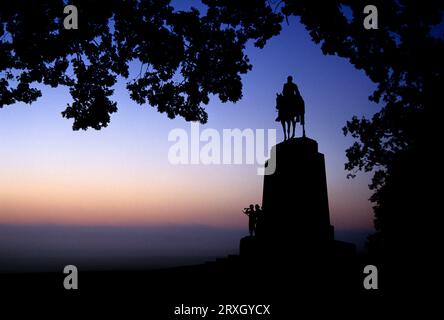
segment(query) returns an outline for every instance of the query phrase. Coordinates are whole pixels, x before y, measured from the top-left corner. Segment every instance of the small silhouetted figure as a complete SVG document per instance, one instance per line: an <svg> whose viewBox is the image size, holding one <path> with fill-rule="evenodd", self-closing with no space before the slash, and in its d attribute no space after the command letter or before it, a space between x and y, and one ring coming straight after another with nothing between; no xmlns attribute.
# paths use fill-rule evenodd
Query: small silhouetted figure
<svg viewBox="0 0 444 320"><path fill-rule="evenodd" d="M259 229L259 235L261 231L263 226L263 211L259 204L256 204L255 207L255 216L256 220L255 227L255 235L257 235Z"/></svg>
<svg viewBox="0 0 444 320"><path fill-rule="evenodd" d="M284 84L282 94L283 92L284 97L289 98L299 95L300 95L300 93L296 84L294 83L293 82L293 78L292 76L288 76L287 78L287 82Z"/></svg>
<svg viewBox="0 0 444 320"><path fill-rule="evenodd" d="M243 211L243 213L247 215L249 218L249 230L250 236L253 236L255 234L256 224L256 213L254 209L254 205L252 204L250 204L249 208L245 208Z"/></svg>

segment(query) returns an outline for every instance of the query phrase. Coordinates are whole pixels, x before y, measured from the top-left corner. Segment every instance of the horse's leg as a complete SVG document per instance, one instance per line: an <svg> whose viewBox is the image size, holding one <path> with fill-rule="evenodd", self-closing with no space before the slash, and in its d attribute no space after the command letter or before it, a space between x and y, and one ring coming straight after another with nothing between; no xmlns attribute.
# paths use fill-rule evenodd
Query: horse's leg
<svg viewBox="0 0 444 320"><path fill-rule="evenodd" d="M287 120L287 135L289 139L290 137L291 124L291 120Z"/></svg>
<svg viewBox="0 0 444 320"><path fill-rule="evenodd" d="M296 119L294 118L292 118L292 123L293 127L292 134L292 138L295 138L295 133Z"/></svg>
<svg viewBox="0 0 444 320"><path fill-rule="evenodd" d="M290 135L291 130L292 126L292 121L290 118L288 121L288 127L289 125L288 130L288 134L289 138L293 138L294 137Z"/></svg>
<svg viewBox="0 0 444 320"><path fill-rule="evenodd" d="M305 128L305 116L303 113L301 117L301 121L303 132L303 137L306 137Z"/></svg>
<svg viewBox="0 0 444 320"><path fill-rule="evenodd" d="M281 124L283 129L284 135L284 140L287 140L286 130L285 125L285 121L283 120L281 120Z"/></svg>

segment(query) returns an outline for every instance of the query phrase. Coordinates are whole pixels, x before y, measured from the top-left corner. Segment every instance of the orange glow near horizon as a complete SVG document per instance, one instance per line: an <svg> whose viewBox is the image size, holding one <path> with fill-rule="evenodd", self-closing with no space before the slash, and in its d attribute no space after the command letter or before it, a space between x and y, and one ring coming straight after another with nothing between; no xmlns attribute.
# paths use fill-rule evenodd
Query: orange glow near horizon
<svg viewBox="0 0 444 320"><path fill-rule="evenodd" d="M101 171L96 168L85 171L79 169L71 170L60 170L54 169L47 171L42 168L38 171L28 169L20 172L11 171L4 173L0 190L0 223L38 223L128 225L141 224L201 224L236 227L245 224L245 219L239 212L246 203L237 195L245 196L245 192L229 186L237 179L222 179L214 168L201 168L206 174L197 174L197 168L189 167L173 167L166 165L154 167L147 166L144 171L130 173L108 170ZM255 187L249 198L254 198L258 191Z"/></svg>
<svg viewBox="0 0 444 320"><path fill-rule="evenodd" d="M198 224L225 227L246 227L246 218L241 214L241 209L251 203L261 203L262 187L262 177L255 175L252 168L249 184L245 183L245 174L239 174L237 169L218 166L173 166L167 165L139 167L139 172L132 170L114 172L112 168L94 167L92 164L88 171L82 165L75 169L39 167L20 170L3 172L3 182L0 186L0 224L64 224L87 225L127 225ZM365 198L348 197L354 190L350 181L350 190L330 191L329 197L332 224L347 229L359 228L370 225L369 221L363 221L362 214L354 214L356 210L367 211Z"/></svg>

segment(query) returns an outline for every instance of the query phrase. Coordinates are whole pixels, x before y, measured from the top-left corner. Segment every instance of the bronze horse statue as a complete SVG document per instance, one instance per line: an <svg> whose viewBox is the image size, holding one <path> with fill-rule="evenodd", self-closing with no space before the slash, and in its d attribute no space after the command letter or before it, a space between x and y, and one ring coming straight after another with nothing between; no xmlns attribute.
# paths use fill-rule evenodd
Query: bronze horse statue
<svg viewBox="0 0 444 320"><path fill-rule="evenodd" d="M278 112L278 116L275 121L280 121L284 132L284 139L287 140L290 136L291 126L292 128L292 133L291 138L295 138L295 131L296 123L299 122L301 123L303 131L303 137L305 137L305 104L301 96L299 95L287 97L282 94L277 93L276 98L276 108Z"/></svg>

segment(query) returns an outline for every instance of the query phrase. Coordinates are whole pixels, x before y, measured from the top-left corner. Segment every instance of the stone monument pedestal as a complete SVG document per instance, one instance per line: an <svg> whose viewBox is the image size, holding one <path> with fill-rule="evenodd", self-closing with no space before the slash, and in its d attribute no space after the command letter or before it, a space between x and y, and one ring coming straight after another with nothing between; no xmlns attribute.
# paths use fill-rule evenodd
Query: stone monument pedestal
<svg viewBox="0 0 444 320"><path fill-rule="evenodd" d="M241 256L251 255L306 256L313 256L350 255L354 250L354 245L334 240L334 229L330 222L324 155L318 151L318 145L316 141L309 138L303 137L288 140L275 145L272 150L272 157L268 160L266 165L275 165L275 171L272 175L264 175L263 198L262 206L263 214L257 225L257 239L243 238L241 242Z"/></svg>

